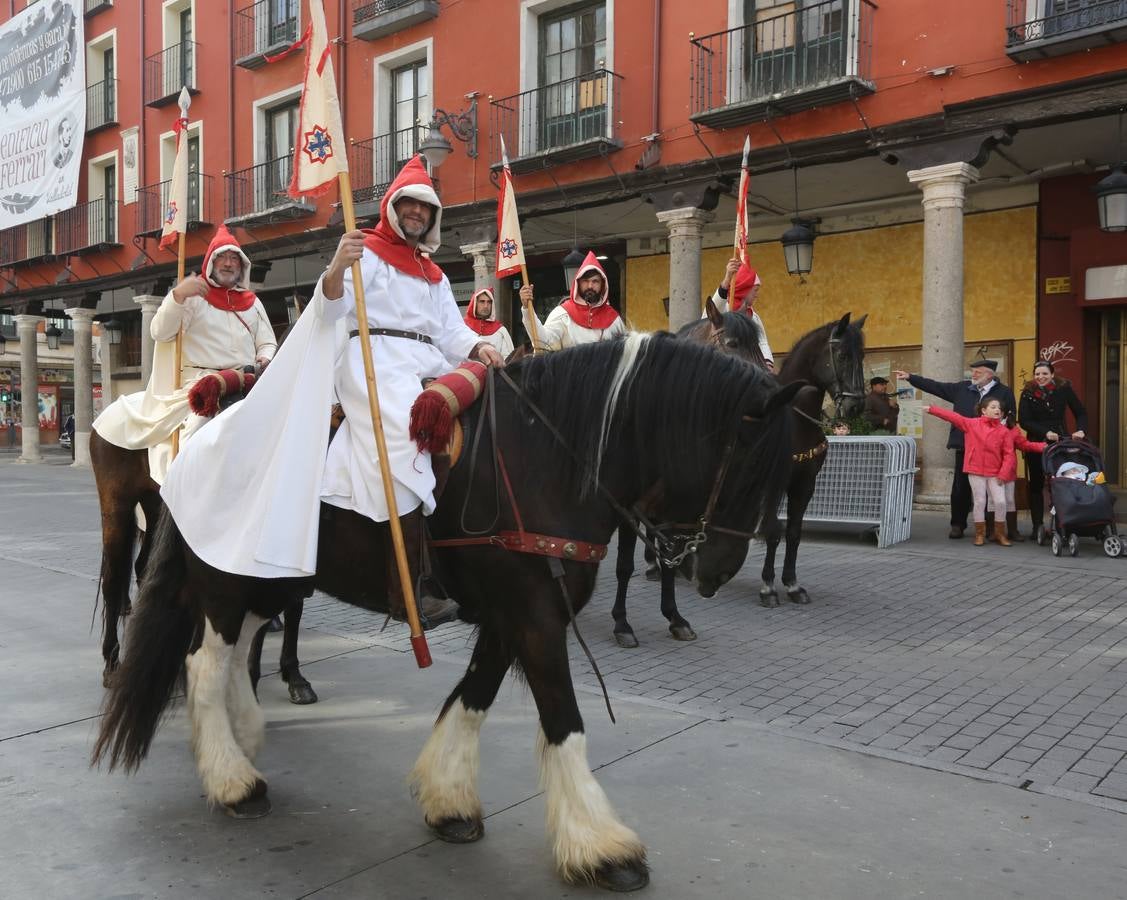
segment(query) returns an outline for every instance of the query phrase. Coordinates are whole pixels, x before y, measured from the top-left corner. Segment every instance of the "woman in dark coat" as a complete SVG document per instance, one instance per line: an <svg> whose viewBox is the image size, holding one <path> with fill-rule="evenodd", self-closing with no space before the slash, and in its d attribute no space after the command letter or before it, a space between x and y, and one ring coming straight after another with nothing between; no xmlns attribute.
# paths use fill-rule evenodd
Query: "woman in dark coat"
<svg viewBox="0 0 1127 900"><path fill-rule="evenodd" d="M1041 360L1034 367L1033 379L1025 384L1019 400L1019 421L1032 441L1050 441L1062 438L1084 439L1088 425L1087 414L1068 380L1056 376L1052 362ZM1037 526L1043 524L1044 502L1043 488L1045 475L1042 466L1042 459L1039 454L1025 453L1028 479L1030 511L1035 535ZM1075 431L1069 432L1065 416L1066 408L1072 411L1076 426Z"/></svg>

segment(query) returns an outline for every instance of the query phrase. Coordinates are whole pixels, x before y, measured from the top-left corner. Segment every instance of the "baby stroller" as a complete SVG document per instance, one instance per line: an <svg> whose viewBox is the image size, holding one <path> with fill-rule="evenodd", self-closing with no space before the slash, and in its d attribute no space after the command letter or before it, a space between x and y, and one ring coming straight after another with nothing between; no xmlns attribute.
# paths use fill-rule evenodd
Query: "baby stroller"
<svg viewBox="0 0 1127 900"><path fill-rule="evenodd" d="M1043 464L1049 486L1051 502L1049 530L1038 525L1036 538L1039 545L1049 542L1054 556L1060 556L1067 545L1070 556L1078 556L1080 536L1096 537L1102 541L1105 555L1115 558L1124 550L1114 520L1114 497L1105 483L1090 483L1091 477L1104 471L1102 456L1095 446L1084 441L1062 440L1048 444L1043 455Z"/></svg>

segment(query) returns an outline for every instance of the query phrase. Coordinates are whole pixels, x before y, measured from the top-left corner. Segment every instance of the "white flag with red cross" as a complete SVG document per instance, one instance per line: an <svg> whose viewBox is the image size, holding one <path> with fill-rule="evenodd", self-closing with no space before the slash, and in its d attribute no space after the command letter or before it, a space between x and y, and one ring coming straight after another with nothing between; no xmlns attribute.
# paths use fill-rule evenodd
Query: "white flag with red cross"
<svg viewBox="0 0 1127 900"><path fill-rule="evenodd" d="M190 96L186 88L182 88L178 102L181 114L174 124L176 139L176 152L171 181L169 187L168 198L163 211L161 236L159 245L161 249L170 249L177 253L178 237L187 231L188 186L187 131L189 122L188 117L188 109L190 105Z"/></svg>
<svg viewBox="0 0 1127 900"><path fill-rule="evenodd" d="M515 196L506 148L502 136L501 145L503 166L498 201L498 209L496 263L496 277L503 277L520 273L525 265L524 245L521 235Z"/></svg>

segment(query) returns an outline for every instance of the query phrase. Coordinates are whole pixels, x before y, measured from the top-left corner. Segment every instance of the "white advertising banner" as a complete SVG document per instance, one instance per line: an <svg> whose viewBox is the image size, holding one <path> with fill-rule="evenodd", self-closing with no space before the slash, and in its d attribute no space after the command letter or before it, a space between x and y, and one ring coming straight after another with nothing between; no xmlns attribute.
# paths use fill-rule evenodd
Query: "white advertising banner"
<svg viewBox="0 0 1127 900"><path fill-rule="evenodd" d="M40 0L0 27L0 230L35 220L76 205L86 116L85 54L82 0Z"/></svg>

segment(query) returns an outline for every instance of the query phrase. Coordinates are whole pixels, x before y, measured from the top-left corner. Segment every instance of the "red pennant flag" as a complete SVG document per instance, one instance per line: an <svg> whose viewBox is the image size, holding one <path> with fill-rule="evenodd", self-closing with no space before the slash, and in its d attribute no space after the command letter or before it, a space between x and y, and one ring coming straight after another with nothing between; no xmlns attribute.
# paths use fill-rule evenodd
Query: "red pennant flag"
<svg viewBox="0 0 1127 900"><path fill-rule="evenodd" d="M750 134L745 139L742 162L741 176L738 190L734 245L736 254L744 265L749 265L747 250L748 225L747 196L750 179L748 163L750 148Z"/></svg>

